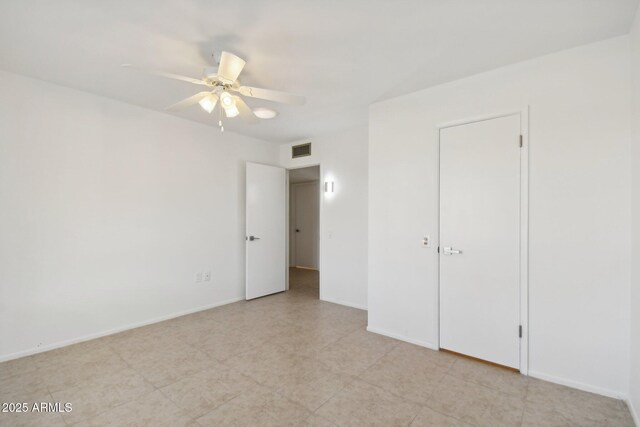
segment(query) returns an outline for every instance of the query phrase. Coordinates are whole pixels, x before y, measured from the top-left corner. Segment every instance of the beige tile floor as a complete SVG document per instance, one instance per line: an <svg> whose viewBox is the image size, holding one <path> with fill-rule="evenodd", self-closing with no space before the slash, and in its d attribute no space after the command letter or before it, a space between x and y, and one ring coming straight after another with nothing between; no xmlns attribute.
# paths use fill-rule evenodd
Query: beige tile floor
<svg viewBox="0 0 640 427"><path fill-rule="evenodd" d="M41 354L0 364L0 402L72 402L74 411L64 414L0 414L0 425L29 425L226 426L357 426L361 425L400 426L633 426L630 414L623 402L563 387L441 352L437 352L366 332L366 312L319 301L316 272L292 269L291 291L248 302L241 302Z"/></svg>

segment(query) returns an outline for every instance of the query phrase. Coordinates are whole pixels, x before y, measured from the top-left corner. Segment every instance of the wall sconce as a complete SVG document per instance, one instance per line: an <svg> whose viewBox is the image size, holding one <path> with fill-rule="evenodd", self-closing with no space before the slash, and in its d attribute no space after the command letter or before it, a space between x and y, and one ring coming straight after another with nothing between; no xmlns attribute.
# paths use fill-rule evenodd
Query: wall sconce
<svg viewBox="0 0 640 427"><path fill-rule="evenodd" d="M325 193L333 193L334 191L334 181L325 181L324 185L324 189Z"/></svg>

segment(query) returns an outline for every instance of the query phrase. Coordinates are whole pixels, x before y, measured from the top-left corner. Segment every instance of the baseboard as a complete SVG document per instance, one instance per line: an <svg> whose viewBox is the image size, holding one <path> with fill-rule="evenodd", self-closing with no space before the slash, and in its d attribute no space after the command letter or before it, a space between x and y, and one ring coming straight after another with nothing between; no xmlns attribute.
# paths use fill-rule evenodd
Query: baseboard
<svg viewBox="0 0 640 427"><path fill-rule="evenodd" d="M640 417L638 412L634 406L633 403L630 398L626 399L626 403L632 416L635 426L640 427Z"/></svg>
<svg viewBox="0 0 640 427"><path fill-rule="evenodd" d="M616 399L627 400L626 392L624 393L596 386L594 386L571 380L547 374L537 371L529 369L529 376L539 379L573 388L584 391L589 392Z"/></svg>
<svg viewBox="0 0 640 427"><path fill-rule="evenodd" d="M192 309L182 311L140 322L130 324L122 327L109 330L72 339L58 342L44 346L0 356L0 362L7 361L48 351L67 346L99 338L136 328L172 319L194 313L233 303L244 300L244 298L239 297Z"/></svg>
<svg viewBox="0 0 640 427"><path fill-rule="evenodd" d="M529 376L554 383L585 391L613 398L625 400L630 409L636 425L640 427L638 415L631 402L627 399L625 394L620 392L607 389L557 377L532 370L529 370ZM389 337L434 350L439 350L439 347L429 342L413 339L400 334L395 333L369 326L367 326L367 331L375 333Z"/></svg>
<svg viewBox="0 0 640 427"><path fill-rule="evenodd" d="M319 271L318 268L308 267L303 266L299 266L295 265L297 266L293 266L294 268L308 270L315 271Z"/></svg>
<svg viewBox="0 0 640 427"><path fill-rule="evenodd" d="M356 304L351 303L337 300L334 300L326 298L321 297L320 299L323 301L332 303L345 306L362 310L367 311L367 307Z"/></svg>
<svg viewBox="0 0 640 427"><path fill-rule="evenodd" d="M439 347L429 342L418 340L404 336L403 335L390 332L369 326L367 326L367 331L403 341L423 347L438 351Z"/></svg>

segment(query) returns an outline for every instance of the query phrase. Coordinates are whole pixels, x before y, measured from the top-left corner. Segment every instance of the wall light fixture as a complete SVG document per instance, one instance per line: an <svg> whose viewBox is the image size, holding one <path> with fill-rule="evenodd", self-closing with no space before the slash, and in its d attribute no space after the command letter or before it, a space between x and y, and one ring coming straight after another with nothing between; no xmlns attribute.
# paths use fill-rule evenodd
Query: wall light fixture
<svg viewBox="0 0 640 427"><path fill-rule="evenodd" d="M324 186L325 193L333 193L334 191L334 181L325 181Z"/></svg>

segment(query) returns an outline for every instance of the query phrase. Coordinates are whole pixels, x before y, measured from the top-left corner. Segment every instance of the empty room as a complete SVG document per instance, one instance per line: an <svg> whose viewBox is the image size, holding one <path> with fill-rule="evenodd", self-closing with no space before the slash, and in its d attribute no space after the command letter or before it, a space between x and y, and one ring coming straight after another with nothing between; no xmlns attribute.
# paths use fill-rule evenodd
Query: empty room
<svg viewBox="0 0 640 427"><path fill-rule="evenodd" d="M640 427L640 0L283 0L226 2L201 0L0 0L0 426L575 426Z"/></svg>

